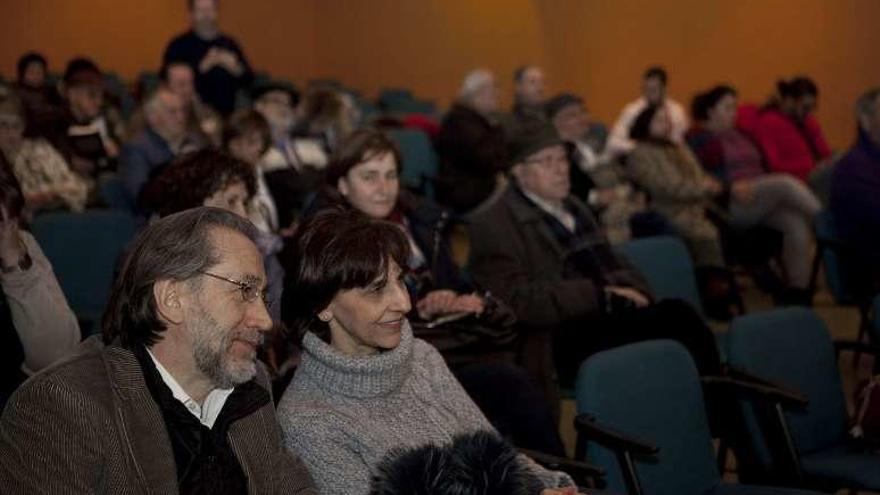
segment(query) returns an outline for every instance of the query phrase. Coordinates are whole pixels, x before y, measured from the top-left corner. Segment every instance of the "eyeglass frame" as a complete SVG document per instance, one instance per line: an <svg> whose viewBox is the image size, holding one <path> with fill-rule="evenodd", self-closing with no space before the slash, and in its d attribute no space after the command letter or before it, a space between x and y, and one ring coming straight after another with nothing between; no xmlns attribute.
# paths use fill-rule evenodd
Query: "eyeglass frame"
<svg viewBox="0 0 880 495"><path fill-rule="evenodd" d="M261 290L254 284L222 276L202 270L198 270L198 273L238 286L243 302L249 303L254 301L258 298L261 299L265 307L269 308L272 304L265 289ZM249 297L247 294L250 291L254 291L255 295Z"/></svg>

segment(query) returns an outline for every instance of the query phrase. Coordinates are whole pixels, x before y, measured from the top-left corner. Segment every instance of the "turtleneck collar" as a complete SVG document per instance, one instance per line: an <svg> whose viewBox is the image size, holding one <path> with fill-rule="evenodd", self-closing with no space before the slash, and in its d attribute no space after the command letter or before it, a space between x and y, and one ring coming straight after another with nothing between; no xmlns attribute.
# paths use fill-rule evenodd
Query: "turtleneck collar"
<svg viewBox="0 0 880 495"><path fill-rule="evenodd" d="M358 357L343 355L316 335L310 332L305 335L303 342L304 356L298 373L303 373L321 387L346 396L360 398L378 397L386 395L399 387L410 373L414 339L410 325L407 321L403 326L400 344L395 349L368 356Z"/></svg>

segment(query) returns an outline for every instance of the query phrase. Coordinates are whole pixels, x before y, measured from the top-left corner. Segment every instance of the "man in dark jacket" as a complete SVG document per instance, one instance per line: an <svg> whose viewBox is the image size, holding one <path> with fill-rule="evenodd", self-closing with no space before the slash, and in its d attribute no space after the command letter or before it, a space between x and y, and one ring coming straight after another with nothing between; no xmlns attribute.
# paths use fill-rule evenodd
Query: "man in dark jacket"
<svg viewBox="0 0 880 495"><path fill-rule="evenodd" d="M511 306L522 324L531 330L525 346L524 364L541 379L548 391L552 393L553 361L563 381L570 383L583 359L597 351L636 341L657 338L672 338L680 341L689 348L699 369L706 374L720 372L720 362L713 335L692 307L681 301L670 300L655 302L641 276L614 252L586 206L570 194L569 163L565 147L553 128L546 124L526 129L512 142L510 153L513 181L501 199L473 222L471 233L471 268L474 278Z"/></svg>
<svg viewBox="0 0 880 495"><path fill-rule="evenodd" d="M506 166L506 147L504 129L497 123L498 99L495 79L491 72L479 68L465 77L458 99L444 119L437 143L438 152L441 161L437 185L437 201L458 214L470 213L493 202L502 190L499 176Z"/></svg>
<svg viewBox="0 0 880 495"><path fill-rule="evenodd" d="M874 88L863 95L858 101L856 107L859 129L857 140L849 152L835 165L832 175L830 204L838 234L852 246L858 264L868 270L862 270L857 265L857 270L867 275L863 283L868 284L867 290L877 289L880 285L880 88Z"/></svg>
<svg viewBox="0 0 880 495"><path fill-rule="evenodd" d="M146 227L131 249L108 305L103 323L104 339L95 336L82 343L77 352L30 379L13 394L0 419L0 485L5 493L111 493L316 494L310 476L301 462L284 449L264 371L254 357L264 335L273 326L262 297L267 283L261 256L254 242L257 234L251 223L221 209L197 208L166 217Z"/></svg>
<svg viewBox="0 0 880 495"><path fill-rule="evenodd" d="M246 89L252 82L253 74L246 58L238 43L232 38L220 32L217 24L218 8L218 0L187 0L193 29L180 35L171 41L165 51L162 63L178 60L189 62L196 74L196 88L203 102L211 106L225 117L231 114L234 109L236 92L240 89Z"/></svg>

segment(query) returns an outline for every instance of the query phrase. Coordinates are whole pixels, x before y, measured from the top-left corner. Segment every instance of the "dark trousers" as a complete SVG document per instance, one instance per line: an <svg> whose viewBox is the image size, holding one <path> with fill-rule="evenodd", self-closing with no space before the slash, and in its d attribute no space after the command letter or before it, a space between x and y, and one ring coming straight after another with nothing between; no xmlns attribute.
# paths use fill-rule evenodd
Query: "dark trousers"
<svg viewBox="0 0 880 495"><path fill-rule="evenodd" d="M554 338L554 356L562 385L573 385L580 364L589 356L601 351L636 342L655 339L670 339L680 342L689 350L701 375L718 375L721 370L720 357L714 335L698 313L688 304L680 300L664 300L646 307L622 310L616 313L599 315L574 322L558 329Z"/></svg>
<svg viewBox="0 0 880 495"><path fill-rule="evenodd" d="M540 451L549 454L564 457L565 453L563 444L559 435L551 408L538 386L523 368L507 363L494 362L471 364L456 368L452 371L466 391L499 433L517 447Z"/></svg>

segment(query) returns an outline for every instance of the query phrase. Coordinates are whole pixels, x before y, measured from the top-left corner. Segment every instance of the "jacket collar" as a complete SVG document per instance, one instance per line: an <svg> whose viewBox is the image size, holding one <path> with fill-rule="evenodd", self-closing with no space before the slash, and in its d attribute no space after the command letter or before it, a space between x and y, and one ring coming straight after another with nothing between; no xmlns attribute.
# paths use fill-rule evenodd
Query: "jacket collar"
<svg viewBox="0 0 880 495"><path fill-rule="evenodd" d="M148 390L141 368L134 353L113 342L104 349L104 360L118 406L115 420L133 458L133 462L143 487L150 493L178 493L173 452L167 434L156 434L166 432L161 411Z"/></svg>
<svg viewBox="0 0 880 495"><path fill-rule="evenodd" d="M539 207L529 200L515 183L511 182L504 196L503 201L508 207L515 222L522 225L521 231L525 228L531 228L537 230L540 236L548 247L561 259L567 255L565 250L544 220L543 214ZM565 204L569 204L568 199Z"/></svg>

